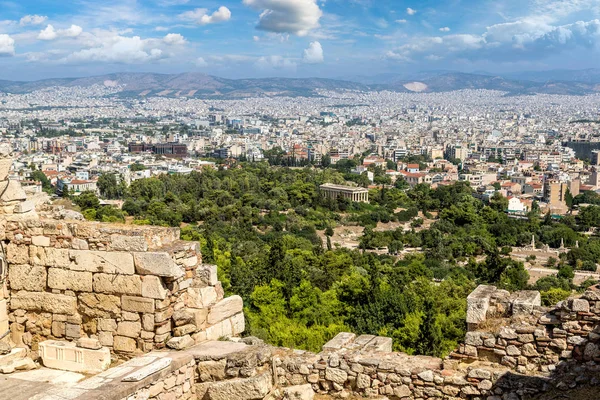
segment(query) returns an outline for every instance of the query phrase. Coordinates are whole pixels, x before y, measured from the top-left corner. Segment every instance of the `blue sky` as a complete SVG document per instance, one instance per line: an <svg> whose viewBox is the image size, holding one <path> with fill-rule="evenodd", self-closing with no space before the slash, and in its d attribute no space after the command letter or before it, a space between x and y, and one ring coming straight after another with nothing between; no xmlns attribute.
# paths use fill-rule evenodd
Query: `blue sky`
<svg viewBox="0 0 600 400"><path fill-rule="evenodd" d="M494 72L566 68L577 69L600 66L600 0L409 0L78 0L0 0L0 79L38 79L52 77L82 76L129 71L171 73L193 71L233 78L277 76L296 77L342 77L435 70L485 71Z"/></svg>

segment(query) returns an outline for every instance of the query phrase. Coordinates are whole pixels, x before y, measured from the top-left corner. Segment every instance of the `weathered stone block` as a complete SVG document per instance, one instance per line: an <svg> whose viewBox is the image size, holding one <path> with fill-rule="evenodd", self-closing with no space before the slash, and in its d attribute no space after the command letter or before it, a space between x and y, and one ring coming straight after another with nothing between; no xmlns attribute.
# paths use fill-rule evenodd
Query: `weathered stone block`
<svg viewBox="0 0 600 400"><path fill-rule="evenodd" d="M466 322L472 324L478 324L486 320L487 312L489 308L489 303L492 296L496 290L496 286L480 285L472 292L471 292L467 298L467 313Z"/></svg>
<svg viewBox="0 0 600 400"><path fill-rule="evenodd" d="M92 272L77 271L55 268L49 268L48 275L48 286L53 289L66 290L71 290L77 292L92 292Z"/></svg>
<svg viewBox="0 0 600 400"><path fill-rule="evenodd" d="M233 335L238 335L242 334L245 330L245 318L243 313L238 313L240 314L237 314L231 318L232 332Z"/></svg>
<svg viewBox="0 0 600 400"><path fill-rule="evenodd" d="M243 310L243 299L239 296L236 295L226 298L212 306L209 312L207 322L211 325L217 323L233 316Z"/></svg>
<svg viewBox="0 0 600 400"><path fill-rule="evenodd" d="M114 342L113 339L113 335L111 332L101 331L102 332L98 332L98 339L103 346L107 346L112 347Z"/></svg>
<svg viewBox="0 0 600 400"><path fill-rule="evenodd" d="M31 236L32 245L37 246L46 247L50 246L50 238L46 236Z"/></svg>
<svg viewBox="0 0 600 400"><path fill-rule="evenodd" d="M185 273L185 270L181 267L177 265L169 254L164 252L145 252L141 253L134 253L135 271L141 275L151 275L170 278L173 279L182 277Z"/></svg>
<svg viewBox="0 0 600 400"><path fill-rule="evenodd" d="M74 262L71 268L75 270L86 271L96 273L131 275L135 273L133 257L130 253L122 252L93 251L85 250L69 250L69 256Z"/></svg>
<svg viewBox="0 0 600 400"><path fill-rule="evenodd" d="M118 323L117 331L117 335L133 338L138 338L140 334L141 330L141 322L123 321Z"/></svg>
<svg viewBox="0 0 600 400"><path fill-rule="evenodd" d="M32 292L20 291L12 294L10 305L12 310L23 309L29 311L41 311L58 314L64 314L68 315L76 313L77 301L75 297L60 294L56 294L45 292Z"/></svg>
<svg viewBox="0 0 600 400"><path fill-rule="evenodd" d="M45 292L47 276L46 268L41 266L21 265L16 265L14 264L9 266L8 275L10 286L12 290L25 290L39 292Z"/></svg>
<svg viewBox="0 0 600 400"><path fill-rule="evenodd" d="M541 296L539 291L518 291L517 294L517 298L513 301L512 312L513 315L530 314L534 311L535 307L541 306Z"/></svg>
<svg viewBox="0 0 600 400"><path fill-rule="evenodd" d="M25 192L21 186L20 182L15 180L8 180L7 183L3 189L0 199L1 201L5 202L18 201L22 201L27 200L27 196Z"/></svg>
<svg viewBox="0 0 600 400"><path fill-rule="evenodd" d="M69 255L69 250L65 249L61 249L49 247L44 249L45 251L45 259L46 265L53 267L65 268L69 267L71 263Z"/></svg>
<svg viewBox="0 0 600 400"><path fill-rule="evenodd" d="M111 241L109 247L109 251L118 251L141 252L146 252L148 249L148 245L144 236L130 236L115 234L110 237Z"/></svg>
<svg viewBox="0 0 600 400"><path fill-rule="evenodd" d="M123 295L121 299L122 307L124 311L128 311L142 313L146 313L153 314L155 311L155 303L153 299L141 297L135 297Z"/></svg>
<svg viewBox="0 0 600 400"><path fill-rule="evenodd" d="M144 314L142 317L142 326L144 330L149 331L153 331L154 329L154 315L150 314Z"/></svg>
<svg viewBox="0 0 600 400"><path fill-rule="evenodd" d="M183 336L177 337L172 338L166 343L167 347L177 350L181 350L192 346L196 343L195 342L190 336L191 335L187 335Z"/></svg>
<svg viewBox="0 0 600 400"><path fill-rule="evenodd" d="M217 266L209 264L201 264L196 270L196 274L206 285L210 286L214 286L218 283L217 270Z"/></svg>
<svg viewBox="0 0 600 400"><path fill-rule="evenodd" d="M113 318L121 314L121 301L120 297L111 295L90 293L82 293L78 296L79 302L79 309L82 314L90 317L107 318Z"/></svg>
<svg viewBox="0 0 600 400"><path fill-rule="evenodd" d="M113 336L113 346L115 351L132 353L136 350L136 340L129 337L121 336Z"/></svg>
<svg viewBox="0 0 600 400"><path fill-rule="evenodd" d="M111 319L99 318L97 322L97 329L101 331L115 332L117 329L117 322L113 319Z"/></svg>
<svg viewBox="0 0 600 400"><path fill-rule="evenodd" d="M142 277L142 282L141 293L143 297L153 299L164 300L168 294L168 290L166 286L160 277L156 276L152 276L148 275Z"/></svg>
<svg viewBox="0 0 600 400"><path fill-rule="evenodd" d="M60 341L46 341L39 343L40 355L45 366L49 368L89 374L97 374L107 369L110 365L111 359L109 348L94 349L87 349L76 347L75 343L64 342Z"/></svg>
<svg viewBox="0 0 600 400"><path fill-rule="evenodd" d="M312 388L312 384L306 384L304 385L299 385L288 387L283 389L284 400L313 400L315 394Z"/></svg>
<svg viewBox="0 0 600 400"><path fill-rule="evenodd" d="M29 250L27 246L23 245L18 245L13 243L9 243L7 247L7 259L8 263L13 264L25 264L29 263Z"/></svg>
<svg viewBox="0 0 600 400"><path fill-rule="evenodd" d="M136 275L116 275L101 273L93 274L93 288L95 292L114 294L121 294L138 296L142 294L142 285L141 278Z"/></svg>
<svg viewBox="0 0 600 400"><path fill-rule="evenodd" d="M229 319L220 322L207 328L206 329L206 340L218 340L224 337L232 337L233 331L231 326L231 322Z"/></svg>
<svg viewBox="0 0 600 400"><path fill-rule="evenodd" d="M345 332L341 332L323 346L323 351L330 350L338 350L344 347L352 342L356 338L356 334Z"/></svg>
<svg viewBox="0 0 600 400"><path fill-rule="evenodd" d="M257 400L262 399L269 393L272 388L272 378L269 372L246 379L236 379L213 383L208 388L207 394L210 400Z"/></svg>

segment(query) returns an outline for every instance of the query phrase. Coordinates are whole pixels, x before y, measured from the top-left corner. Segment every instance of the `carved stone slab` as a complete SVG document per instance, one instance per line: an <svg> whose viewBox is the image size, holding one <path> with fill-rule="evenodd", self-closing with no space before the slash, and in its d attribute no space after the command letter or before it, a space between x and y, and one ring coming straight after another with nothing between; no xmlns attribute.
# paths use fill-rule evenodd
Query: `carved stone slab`
<svg viewBox="0 0 600 400"><path fill-rule="evenodd" d="M128 375L122 379L122 382L136 382L141 380L155 373L164 369L169 366L172 362L172 358L162 358Z"/></svg>

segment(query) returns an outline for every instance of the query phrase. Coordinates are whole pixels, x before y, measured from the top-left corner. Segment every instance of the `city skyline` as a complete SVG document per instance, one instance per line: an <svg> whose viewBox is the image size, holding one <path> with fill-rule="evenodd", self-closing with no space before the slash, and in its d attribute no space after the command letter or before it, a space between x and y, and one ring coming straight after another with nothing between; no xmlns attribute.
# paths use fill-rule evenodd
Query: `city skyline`
<svg viewBox="0 0 600 400"><path fill-rule="evenodd" d="M0 66L3 70L2 79L25 80L122 72L149 72L172 73L191 71L233 78L248 78L273 76L338 78L358 75L440 69L470 72L483 70L492 72L509 71L589 68L597 65L599 58L600 22L600 3L596 0L479 2L458 0L449 2L429 1L386 1L354 0L350 1L280 0L207 1L179 0L127 1L67 1L63 2L26 0L22 2L3 1L0 16Z"/></svg>

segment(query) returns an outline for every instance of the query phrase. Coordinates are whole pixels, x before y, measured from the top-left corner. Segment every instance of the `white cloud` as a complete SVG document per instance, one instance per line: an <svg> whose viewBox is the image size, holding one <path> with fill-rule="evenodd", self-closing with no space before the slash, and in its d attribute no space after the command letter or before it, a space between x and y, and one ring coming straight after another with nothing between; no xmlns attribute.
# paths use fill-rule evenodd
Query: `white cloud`
<svg viewBox="0 0 600 400"><path fill-rule="evenodd" d="M517 21L489 26L483 34L456 34L439 37L421 37L413 38L410 42L388 52L385 56L390 59L405 61L434 60L445 58L451 58L469 60L487 59L507 62L518 60L537 60L579 48L597 49L600 45L600 20L596 19L586 22L581 21L559 26L553 26L544 18L528 18Z"/></svg>
<svg viewBox="0 0 600 400"><path fill-rule="evenodd" d="M443 27L438 29L440 30L438 31L443 32L449 32L451 29L448 27Z"/></svg>
<svg viewBox="0 0 600 400"><path fill-rule="evenodd" d="M47 25L47 27L39 33L38 38L38 39L43 40L53 40L57 38L57 34L53 26L51 25Z"/></svg>
<svg viewBox="0 0 600 400"><path fill-rule="evenodd" d="M203 57L199 57L199 59L198 57L195 63L197 65L195 66L202 67L200 68L209 66L208 65L208 64Z"/></svg>
<svg viewBox="0 0 600 400"><path fill-rule="evenodd" d="M274 55L272 56L267 56L261 57L256 61L255 66L260 69L294 69L298 66L294 61L287 58L280 56Z"/></svg>
<svg viewBox="0 0 600 400"><path fill-rule="evenodd" d="M75 38L81 35L83 31L81 27L76 25L72 25L66 29L56 30L53 26L49 24L46 28L41 31L40 32L37 37L40 40L50 41L61 37L70 38Z"/></svg>
<svg viewBox="0 0 600 400"><path fill-rule="evenodd" d="M169 28L161 26L158 26L154 28L155 31L160 32L168 31L169 29Z"/></svg>
<svg viewBox="0 0 600 400"><path fill-rule="evenodd" d="M159 60L169 56L159 47L162 41L154 39L141 39L139 36L127 37L116 34L111 36L107 35L99 36L95 38L100 44L97 46L77 51L62 59L61 62L70 63L102 62L132 64L145 63Z"/></svg>
<svg viewBox="0 0 600 400"><path fill-rule="evenodd" d="M198 8L194 10L185 12L179 15L179 18L183 20L191 21L199 25L206 25L221 22L228 21L231 17L231 12L226 6L222 6L211 14L209 14L209 9L203 8Z"/></svg>
<svg viewBox="0 0 600 400"><path fill-rule="evenodd" d="M72 26L67 29L58 31L59 36L74 38L79 36L83 31L83 30L80 26L74 25L70 25Z"/></svg>
<svg viewBox="0 0 600 400"><path fill-rule="evenodd" d="M401 24L407 23L407 20L405 19L399 19L394 22Z"/></svg>
<svg viewBox="0 0 600 400"><path fill-rule="evenodd" d="M417 12L417 10L413 9L409 7L409 8L406 9L406 13L411 16L416 14Z"/></svg>
<svg viewBox="0 0 600 400"><path fill-rule="evenodd" d="M33 15L26 15L20 19L20 25L22 26L35 25L40 25L44 23L48 18L47 16Z"/></svg>
<svg viewBox="0 0 600 400"><path fill-rule="evenodd" d="M5 34L0 34L0 56L14 56L15 54L15 49L14 45L15 41L9 35Z"/></svg>
<svg viewBox="0 0 600 400"><path fill-rule="evenodd" d="M244 4L258 10L262 10L257 27L258 29L272 32L283 33L289 33L301 36L306 36L310 31L319 27L319 21L323 14L322 10L319 7L316 0L243 0Z"/></svg>
<svg viewBox="0 0 600 400"><path fill-rule="evenodd" d="M169 45L175 45L175 46L179 45L183 45L186 43L186 39L180 34L172 33L168 33L163 39L164 42Z"/></svg>
<svg viewBox="0 0 600 400"><path fill-rule="evenodd" d="M258 36L253 36L253 41L258 42L260 41L260 37Z"/></svg>
<svg viewBox="0 0 600 400"><path fill-rule="evenodd" d="M316 64L324 62L324 55L323 50L321 44L317 41L315 41L310 43L308 48L304 50L303 59L304 62L310 64Z"/></svg>

